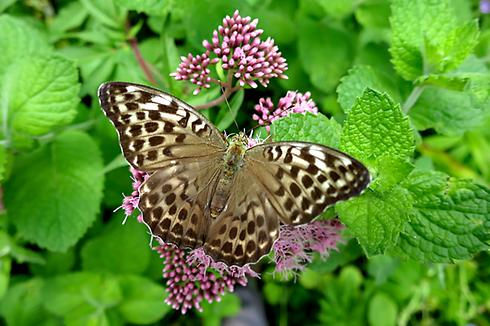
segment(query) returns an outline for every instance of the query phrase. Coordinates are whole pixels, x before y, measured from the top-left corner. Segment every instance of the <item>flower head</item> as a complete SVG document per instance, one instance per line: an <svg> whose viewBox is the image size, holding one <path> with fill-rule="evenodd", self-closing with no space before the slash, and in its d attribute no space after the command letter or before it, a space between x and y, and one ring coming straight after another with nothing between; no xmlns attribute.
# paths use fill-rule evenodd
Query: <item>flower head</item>
<svg viewBox="0 0 490 326"><path fill-rule="evenodd" d="M171 244L161 243L156 249L160 254L164 261L163 277L166 281L168 295L165 302L185 314L189 309L194 308L202 312L201 301L205 300L209 302L219 301L226 290L232 292L237 284L244 286L247 284L247 276L258 277L256 273L247 266L243 267L239 267L235 266L229 267L223 263L216 262L210 257L205 254L202 248L196 249L189 254L184 250L177 247Z"/></svg>
<svg viewBox="0 0 490 326"><path fill-rule="evenodd" d="M281 225L279 235L279 237L273 245L274 259L276 265L275 271L281 273L295 272L303 270L305 264L311 262L312 258L312 253L317 252L323 257L327 257L330 250L337 248L337 244L341 241L340 232L344 227L337 219L332 220L320 220L311 222L307 224L295 226L287 225Z"/></svg>
<svg viewBox="0 0 490 326"><path fill-rule="evenodd" d="M480 12L484 14L489 14L490 12L490 0L481 0L480 3L479 8L480 6Z"/></svg>
<svg viewBox="0 0 490 326"><path fill-rule="evenodd" d="M255 105L256 114L253 114L252 118L257 121L261 125L265 125L267 130L270 131L270 124L274 121L280 118L285 117L292 113L303 113L309 112L317 114L318 110L314 101L310 98L311 94L307 92L304 94L294 91L288 91L285 97L281 98L278 103L277 108L275 108L271 98L262 98L259 100L259 104Z"/></svg>
<svg viewBox="0 0 490 326"><path fill-rule="evenodd" d="M133 179L132 186L133 190L130 196L124 196L123 203L121 206L124 210L126 218L130 216L138 206L139 200L139 189L141 185L149 176L146 172L140 171L132 167L131 166L130 171L132 175L132 181ZM142 222L142 215L140 214L137 218L139 222Z"/></svg>
<svg viewBox="0 0 490 326"><path fill-rule="evenodd" d="M257 29L258 19L253 20L249 17L241 17L237 9L232 17L227 16L223 19L223 23L213 33L211 41L204 40L203 45L207 51L195 57L191 54L183 58L176 72L171 74L178 80L188 80L199 87L193 93L198 94L202 88L209 88L211 81L221 85L220 82L211 78L209 65L221 63L222 70L228 71L236 78L241 87L248 85L254 88L260 83L266 88L271 78L277 77L286 79L287 77L284 73L287 69L287 64L272 39L260 40L263 30Z"/></svg>

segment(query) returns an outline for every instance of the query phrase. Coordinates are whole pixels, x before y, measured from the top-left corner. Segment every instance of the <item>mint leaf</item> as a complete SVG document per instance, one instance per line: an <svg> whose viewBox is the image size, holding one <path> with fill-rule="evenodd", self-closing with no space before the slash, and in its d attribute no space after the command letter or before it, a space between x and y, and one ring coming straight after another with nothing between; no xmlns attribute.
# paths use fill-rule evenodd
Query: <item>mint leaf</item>
<svg viewBox="0 0 490 326"><path fill-rule="evenodd" d="M435 42L429 38L425 38L425 45L426 63L427 67L425 69L429 71L433 71L439 73L448 71L458 67L473 50L478 41L479 34L477 21L475 20L454 28L447 32L447 35L439 42Z"/></svg>
<svg viewBox="0 0 490 326"><path fill-rule="evenodd" d="M482 121L481 117L482 113L482 109L473 104L471 95L465 92L461 92L429 86L427 86L414 107L410 111L409 115L417 129L422 130L433 128L439 133L450 136L461 135L466 131L479 125Z"/></svg>
<svg viewBox="0 0 490 326"><path fill-rule="evenodd" d="M398 246L392 251L400 256L422 261L449 263L459 259L468 259L478 252L489 249L488 242L490 238L490 189L467 180L450 178L443 173L432 171L414 171L406 181L405 185L413 197L413 209L409 211L409 220L400 236Z"/></svg>
<svg viewBox="0 0 490 326"><path fill-rule="evenodd" d="M382 93L385 89L382 84L375 71L369 66L361 65L357 65L350 69L347 75L341 78L338 88L337 86L338 101L345 113L348 113L357 100L363 93L365 89L369 88Z"/></svg>
<svg viewBox="0 0 490 326"><path fill-rule="evenodd" d="M414 140L412 131L407 117L404 116L398 104L395 105L387 95L379 93L371 89L367 89L358 100L349 113L345 121L341 139L341 148L355 157L365 162L373 164L376 159L382 156L387 156L396 157L403 159L411 155L414 149Z"/></svg>
<svg viewBox="0 0 490 326"><path fill-rule="evenodd" d="M300 60L304 68L308 74L313 85L326 92L332 91L337 84L339 79L342 77L350 66L353 56L353 42L351 36L345 30L308 19L310 18L302 17L299 22L298 47Z"/></svg>
<svg viewBox="0 0 490 326"><path fill-rule="evenodd" d="M123 299L121 303L117 308L126 321L133 324L149 324L158 322L165 314L171 311L171 307L163 302L166 293L164 287L144 277L133 275L119 276L119 281L122 293Z"/></svg>
<svg viewBox="0 0 490 326"><path fill-rule="evenodd" d="M451 90L459 91L463 91L466 86L468 82L468 78L458 75L444 75L432 74L430 75L425 75L420 77L415 81L417 85L424 86L435 86Z"/></svg>
<svg viewBox="0 0 490 326"><path fill-rule="evenodd" d="M95 219L102 197L103 176L101 172L103 168L101 156L96 144L87 134L76 131L68 131L59 135L56 140L29 154L18 157L12 174L15 178L10 179L5 186L5 205L10 211L15 212L15 217L12 221L22 236L44 248L54 251L63 251L77 242Z"/></svg>
<svg viewBox="0 0 490 326"><path fill-rule="evenodd" d="M55 127L70 123L76 114L76 107L79 102L78 93L79 88L77 70L73 63L60 57L40 57L36 56L22 60L11 66L1 86L0 94L8 108L8 122L13 133L26 133L32 135L39 135L47 133Z"/></svg>
<svg viewBox="0 0 490 326"><path fill-rule="evenodd" d="M408 217L408 212L411 207L411 198L409 192L405 189L399 186L395 186L388 192L377 192L369 189L362 195L353 200L348 201L337 204L335 208L342 222L348 226L349 232L358 239L365 249L368 255L382 254L386 248L394 245L402 228Z"/></svg>
<svg viewBox="0 0 490 326"><path fill-rule="evenodd" d="M106 310L120 303L123 298L121 289L118 280L112 276L93 273L87 273L79 272L77 273L67 274L47 280L42 292L42 299L45 309L64 318L65 322L70 325L109 325L106 314Z"/></svg>
<svg viewBox="0 0 490 326"><path fill-rule="evenodd" d="M273 121L272 126L272 133L275 141L304 141L322 144L328 146L337 148L339 146L341 127L333 118L329 119L324 115L320 113L316 114L308 113L304 114L290 114L289 116Z"/></svg>
<svg viewBox="0 0 490 326"><path fill-rule="evenodd" d="M84 270L101 271L109 271L113 273L127 273L140 274L148 267L151 251L148 245L149 237L147 233L147 229L144 225L137 222L136 219L130 218L122 226L123 214L122 213L113 216L111 223L104 229L98 237L94 237L85 243L81 251L82 266Z"/></svg>
<svg viewBox="0 0 490 326"><path fill-rule="evenodd" d="M414 80L428 71L424 71L424 59L422 53L425 37L434 44L439 44L447 37L447 33L455 26L456 20L446 0L440 1L435 1L415 0L411 1L399 0L394 0L392 4L392 15L390 20L392 28L392 43L390 51L392 55L392 61L397 72L404 78L408 80Z"/></svg>
<svg viewBox="0 0 490 326"><path fill-rule="evenodd" d="M38 56L48 53L50 49L44 36L38 31L20 19L6 15L2 15L0 18L0 44L2 44L2 54L0 57L0 75L3 74L10 64L22 57L29 57L33 55Z"/></svg>
<svg viewBox="0 0 490 326"><path fill-rule="evenodd" d="M375 176L373 181L370 185L371 189L382 192L384 191L388 191L394 186L398 184L406 178L414 168L413 164L412 164L406 159L402 159L397 157L387 156L380 156L373 167L373 169L375 172Z"/></svg>

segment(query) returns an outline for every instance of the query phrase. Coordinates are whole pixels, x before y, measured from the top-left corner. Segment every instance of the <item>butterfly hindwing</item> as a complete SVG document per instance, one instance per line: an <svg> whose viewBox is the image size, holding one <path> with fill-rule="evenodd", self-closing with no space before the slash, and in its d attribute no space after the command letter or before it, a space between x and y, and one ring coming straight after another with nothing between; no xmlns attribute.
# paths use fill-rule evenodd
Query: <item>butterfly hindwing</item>
<svg viewBox="0 0 490 326"><path fill-rule="evenodd" d="M220 157L215 155L200 159L184 159L162 162L163 166L149 177L140 188L140 200L138 206L143 215L144 222L150 227L153 234L165 242L170 242L182 247L195 248L203 245L210 224L208 203L219 176L219 169Z"/></svg>
<svg viewBox="0 0 490 326"><path fill-rule="evenodd" d="M130 164L140 170L149 172L159 169L163 161L190 157L203 157L226 150L226 141L220 132L200 114L187 104L170 95L149 87L135 84L119 82L111 82L100 85L98 93L100 102L104 112L117 129L123 154Z"/></svg>

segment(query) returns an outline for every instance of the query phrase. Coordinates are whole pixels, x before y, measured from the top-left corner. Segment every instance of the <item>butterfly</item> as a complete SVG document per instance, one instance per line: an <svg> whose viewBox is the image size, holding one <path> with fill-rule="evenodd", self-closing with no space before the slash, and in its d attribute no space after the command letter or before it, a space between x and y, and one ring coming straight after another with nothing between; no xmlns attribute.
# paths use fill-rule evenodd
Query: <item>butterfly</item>
<svg viewBox="0 0 490 326"><path fill-rule="evenodd" d="M98 92L101 107L117 130L123 154L130 165L139 170L147 172L151 176L139 187L140 199L138 207L154 236L183 248L202 248L210 256L229 265L241 266L256 262L270 251L274 242L278 238L280 223L295 225L307 223L335 203L360 194L369 185L370 177L367 167L352 157L332 148L317 144L297 141L264 143L249 147L247 138L243 132L227 138L202 115L189 105L171 95L147 86L123 82L108 82L100 86Z"/></svg>

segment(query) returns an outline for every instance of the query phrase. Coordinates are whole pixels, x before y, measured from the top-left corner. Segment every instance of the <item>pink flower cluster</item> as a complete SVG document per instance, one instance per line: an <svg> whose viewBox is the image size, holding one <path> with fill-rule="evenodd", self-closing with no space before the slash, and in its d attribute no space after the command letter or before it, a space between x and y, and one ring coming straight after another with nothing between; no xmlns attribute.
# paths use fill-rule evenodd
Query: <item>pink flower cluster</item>
<svg viewBox="0 0 490 326"><path fill-rule="evenodd" d="M171 244L162 243L160 246L155 248L160 254L164 261L163 277L166 281L168 295L165 302L184 314L190 309L195 308L199 311L203 311L201 305L202 300L206 300L210 303L214 301L219 301L226 290L233 292L236 284L244 286L247 284L247 276L258 277L258 274L253 271L248 266L242 267L233 266L229 267L223 263L216 262L210 257L205 254L203 249L197 249L188 254L183 250Z"/></svg>
<svg viewBox="0 0 490 326"><path fill-rule="evenodd" d="M319 113L317 107L314 101L310 98L311 96L310 92L302 93L294 91L288 91L286 95L280 99L276 109L270 98L262 98L259 100L259 104L255 105L255 109L258 114L253 114L252 118L257 121L261 125L265 125L267 130L270 131L270 125L273 121L283 117L285 117L292 113L303 113L310 112L315 114Z"/></svg>
<svg viewBox="0 0 490 326"><path fill-rule="evenodd" d="M332 220L320 220L311 222L307 224L295 226L285 225L281 225L280 230L279 238L274 244L272 249L274 253L274 260L276 264L275 271L281 273L295 272L303 270L305 264L311 262L312 258L311 256L313 252L317 252L323 257L327 257L331 249L337 250L337 244L341 241L340 232L344 227L336 218Z"/></svg>
<svg viewBox="0 0 490 326"><path fill-rule="evenodd" d="M131 166L130 171L132 175L132 181L133 179L132 185L133 191L130 196L124 196L123 203L120 207L124 209L126 217L130 216L133 212L138 206L139 200L139 188L141 185L149 176L146 172L142 172L132 167ZM142 222L142 215L140 214L137 218L139 222Z"/></svg>
<svg viewBox="0 0 490 326"><path fill-rule="evenodd" d="M196 56L190 54L186 57L181 57L181 62L176 72L171 74L176 80L188 80L199 87L193 93L198 94L202 88L210 88L210 83L215 82L221 85L219 81L211 79L209 65L221 62L221 67L232 74L238 81L240 86L248 85L255 88L258 82L265 87L271 78L277 77L286 79L287 77L284 73L288 68L285 60L274 43L274 39L268 38L263 42L260 37L264 31L256 28L259 19L253 20L249 17L241 17L237 9L232 17L226 16L223 20L223 25L213 32L213 36L211 42L204 40L203 45L206 49L204 53Z"/></svg>

